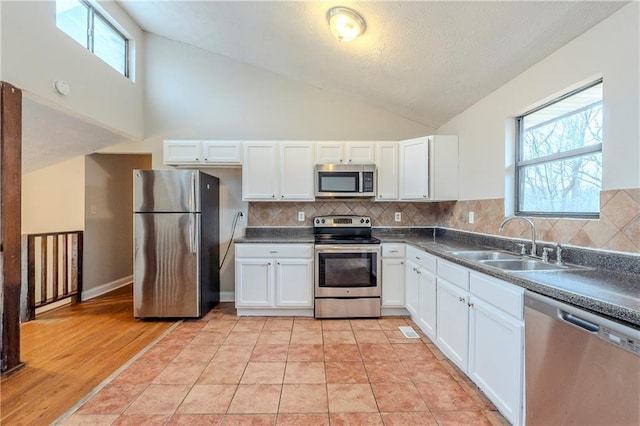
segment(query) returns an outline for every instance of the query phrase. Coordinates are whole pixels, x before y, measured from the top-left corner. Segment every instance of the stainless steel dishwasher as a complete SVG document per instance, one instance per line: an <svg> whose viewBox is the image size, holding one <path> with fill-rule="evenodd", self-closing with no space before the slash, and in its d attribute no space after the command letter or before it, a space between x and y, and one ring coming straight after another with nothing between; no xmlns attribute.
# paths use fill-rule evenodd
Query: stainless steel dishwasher
<svg viewBox="0 0 640 426"><path fill-rule="evenodd" d="M640 425L640 330L631 328L537 294L527 291L525 295L525 366L526 388L526 425Z"/></svg>

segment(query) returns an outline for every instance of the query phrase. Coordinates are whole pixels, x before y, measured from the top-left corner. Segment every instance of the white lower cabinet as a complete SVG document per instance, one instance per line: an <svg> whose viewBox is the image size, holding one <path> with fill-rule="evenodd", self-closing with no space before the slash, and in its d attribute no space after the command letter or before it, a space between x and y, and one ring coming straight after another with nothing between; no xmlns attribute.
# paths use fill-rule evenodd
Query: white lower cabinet
<svg viewBox="0 0 640 426"><path fill-rule="evenodd" d="M313 307L313 268L312 261L307 259L276 259L276 301L275 306L282 307Z"/></svg>
<svg viewBox="0 0 640 426"><path fill-rule="evenodd" d="M238 315L313 315L313 244L236 244L235 281L235 298Z"/></svg>
<svg viewBox="0 0 640 426"><path fill-rule="evenodd" d="M268 307L273 305L273 268L271 259L236 259L236 283L235 294L237 307Z"/></svg>
<svg viewBox="0 0 640 426"><path fill-rule="evenodd" d="M411 318L415 320L417 318L419 307L419 266L414 262L410 260L406 260L405 277L405 290L406 308L409 312Z"/></svg>
<svg viewBox="0 0 640 426"><path fill-rule="evenodd" d="M405 308L405 248L404 244L390 244L386 243L381 245L382 259L382 285L381 304L382 308Z"/></svg>
<svg viewBox="0 0 640 426"><path fill-rule="evenodd" d="M436 280L436 276L432 273L423 268L420 268L418 276L419 276L418 285L419 290L418 293L419 300L418 317L417 323L421 329L427 336L433 340L436 340L437 306L437 300L436 296L437 292Z"/></svg>
<svg viewBox="0 0 640 426"><path fill-rule="evenodd" d="M469 348L469 376L495 405L508 421L516 425L523 424L523 404L524 394L523 375L524 352L523 289L479 273L471 273L470 321L469 326L470 341Z"/></svg>
<svg viewBox="0 0 640 426"><path fill-rule="evenodd" d="M460 369L466 373L468 369L469 333L469 307L467 303L469 297L467 292L439 277L437 279L437 338L436 342L439 347Z"/></svg>

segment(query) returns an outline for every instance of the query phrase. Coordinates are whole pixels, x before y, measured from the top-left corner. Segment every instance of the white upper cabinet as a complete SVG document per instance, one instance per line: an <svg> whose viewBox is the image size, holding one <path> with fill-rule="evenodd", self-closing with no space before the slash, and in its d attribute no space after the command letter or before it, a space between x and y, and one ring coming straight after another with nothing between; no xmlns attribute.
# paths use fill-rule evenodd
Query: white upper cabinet
<svg viewBox="0 0 640 426"><path fill-rule="evenodd" d="M382 201L398 199L398 182L399 174L398 170L399 166L398 153L399 146L398 142L381 142L377 144L377 163L377 191L376 200Z"/></svg>
<svg viewBox="0 0 640 426"><path fill-rule="evenodd" d="M203 165L240 166L242 163L242 143L238 141L211 141L189 140L165 140L163 154L164 164L171 165Z"/></svg>
<svg viewBox="0 0 640 426"><path fill-rule="evenodd" d="M375 150L376 144L372 142L338 142L333 141L329 142L318 142L316 146L316 164L375 164Z"/></svg>
<svg viewBox="0 0 640 426"><path fill-rule="evenodd" d="M188 164L199 163L202 157L201 146L200 141L188 140L165 140L163 146L163 155L164 163L169 165Z"/></svg>
<svg viewBox="0 0 640 426"><path fill-rule="evenodd" d="M202 141L202 158L205 163L236 165L242 165L242 147L241 142L235 141Z"/></svg>
<svg viewBox="0 0 640 426"><path fill-rule="evenodd" d="M278 152L278 147L277 142L245 142L243 155L242 180L242 186L243 200L248 201L262 201L279 199Z"/></svg>
<svg viewBox="0 0 640 426"><path fill-rule="evenodd" d="M280 142L280 199L286 201L314 201L315 197L314 192L314 150L311 142Z"/></svg>
<svg viewBox="0 0 640 426"><path fill-rule="evenodd" d="M313 187L314 179L313 144L309 142L245 142L244 147L242 175L243 179L242 188L244 201L311 201L315 200Z"/></svg>
<svg viewBox="0 0 640 426"><path fill-rule="evenodd" d="M399 142L399 199L407 201L433 201L454 200L458 198L458 141L457 136L438 135L423 137Z"/></svg>

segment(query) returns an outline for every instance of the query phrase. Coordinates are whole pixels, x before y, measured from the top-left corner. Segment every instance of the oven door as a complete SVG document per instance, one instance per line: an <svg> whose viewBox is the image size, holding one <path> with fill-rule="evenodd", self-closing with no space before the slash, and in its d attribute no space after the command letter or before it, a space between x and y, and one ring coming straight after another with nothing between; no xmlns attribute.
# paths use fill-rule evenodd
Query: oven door
<svg viewBox="0 0 640 426"><path fill-rule="evenodd" d="M315 250L316 255L315 264L315 297L336 297L340 298L351 297L380 297L381 292L380 283L380 246L376 244L366 245L316 245Z"/></svg>

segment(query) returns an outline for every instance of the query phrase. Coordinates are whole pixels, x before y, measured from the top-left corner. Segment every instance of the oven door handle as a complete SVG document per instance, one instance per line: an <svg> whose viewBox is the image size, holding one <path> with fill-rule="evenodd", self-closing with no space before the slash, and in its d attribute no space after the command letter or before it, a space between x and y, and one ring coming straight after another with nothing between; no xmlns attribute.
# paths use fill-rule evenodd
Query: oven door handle
<svg viewBox="0 0 640 426"><path fill-rule="evenodd" d="M358 245L344 244L346 245L328 245L316 246L315 251L317 253L380 253L380 246L375 244L362 246Z"/></svg>

